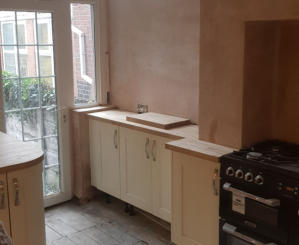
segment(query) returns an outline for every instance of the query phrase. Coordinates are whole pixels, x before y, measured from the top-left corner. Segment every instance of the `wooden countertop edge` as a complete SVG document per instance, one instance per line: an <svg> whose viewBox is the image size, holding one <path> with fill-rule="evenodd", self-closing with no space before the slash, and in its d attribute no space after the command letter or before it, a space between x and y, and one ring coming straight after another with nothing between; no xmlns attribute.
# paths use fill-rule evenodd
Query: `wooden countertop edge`
<svg viewBox="0 0 299 245"><path fill-rule="evenodd" d="M172 140L177 140L185 138L174 133L168 132L170 133L162 132L158 131L158 130L162 130L164 129L157 128L157 130L153 129L145 128L151 126L139 124L141 125L140 126L134 125L127 123L114 120L91 115L88 115L88 117L99 121L108 122L114 125L136 130L146 133L154 134L154 135L168 138Z"/></svg>
<svg viewBox="0 0 299 245"><path fill-rule="evenodd" d="M165 143L165 148L169 150L181 153L192 156L200 158L206 160L214 162L220 162L220 157L213 156L209 154L205 153L200 153L202 152L195 151L182 147L175 146L167 143L166 145Z"/></svg>
<svg viewBox="0 0 299 245"><path fill-rule="evenodd" d="M113 105L103 105L101 106L96 106L88 108L80 109L74 109L70 111L73 113L75 113L87 115L91 113L106 111L110 110L117 109L117 107Z"/></svg>
<svg viewBox="0 0 299 245"><path fill-rule="evenodd" d="M9 164L11 165L4 166L0 168L0 173L6 172L10 172L20 170L22 169L31 167L35 165L41 164L44 158L44 154L40 154L42 155L34 159L23 162L18 163L14 164Z"/></svg>

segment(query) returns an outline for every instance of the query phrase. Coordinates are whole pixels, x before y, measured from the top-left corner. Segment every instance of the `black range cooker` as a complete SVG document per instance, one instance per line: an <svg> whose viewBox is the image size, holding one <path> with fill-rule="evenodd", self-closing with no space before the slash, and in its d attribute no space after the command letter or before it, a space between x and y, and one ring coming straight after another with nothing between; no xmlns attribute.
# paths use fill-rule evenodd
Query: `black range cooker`
<svg viewBox="0 0 299 245"><path fill-rule="evenodd" d="M249 148L236 151L221 158L221 169L220 214L220 245L299 245L299 146L278 141L269 141L257 144Z"/></svg>

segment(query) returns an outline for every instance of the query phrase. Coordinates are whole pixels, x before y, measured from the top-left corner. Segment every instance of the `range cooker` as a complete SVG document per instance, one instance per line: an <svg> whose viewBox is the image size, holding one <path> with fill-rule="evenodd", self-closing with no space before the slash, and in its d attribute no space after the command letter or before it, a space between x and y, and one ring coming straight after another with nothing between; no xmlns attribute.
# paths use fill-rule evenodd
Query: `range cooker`
<svg viewBox="0 0 299 245"><path fill-rule="evenodd" d="M220 204L220 245L299 245L299 146L279 141L267 141L252 146L252 147L236 151L221 158L221 170L220 175L221 179Z"/></svg>

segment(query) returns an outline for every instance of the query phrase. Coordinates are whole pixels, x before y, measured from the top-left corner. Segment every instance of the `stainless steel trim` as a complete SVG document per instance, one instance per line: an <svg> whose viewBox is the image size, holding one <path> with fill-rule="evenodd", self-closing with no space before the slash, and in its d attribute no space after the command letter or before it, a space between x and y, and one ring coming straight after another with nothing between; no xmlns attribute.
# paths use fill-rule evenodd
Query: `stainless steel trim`
<svg viewBox="0 0 299 245"><path fill-rule="evenodd" d="M4 181L0 181L0 191L1 195L0 193L1 198L0 205L0 209L5 209L5 186Z"/></svg>
<svg viewBox="0 0 299 245"><path fill-rule="evenodd" d="M219 171L220 170L216 169L214 171L212 184L213 186L214 195L217 196L219 195L218 185L217 184L217 180L219 175Z"/></svg>
<svg viewBox="0 0 299 245"><path fill-rule="evenodd" d="M15 206L19 206L20 203L19 198L19 184L17 178L14 178L13 181L12 180L15 190Z"/></svg>
<svg viewBox="0 0 299 245"><path fill-rule="evenodd" d="M256 201L269 206L274 207L279 207L280 205L280 200L278 199L266 199L257 196L240 190L232 187L230 183L226 183L223 185L223 189L230 192L234 193L234 194L242 196Z"/></svg>
<svg viewBox="0 0 299 245"><path fill-rule="evenodd" d="M147 159L151 158L150 157L148 150L149 145L150 141L149 143L149 139L147 136L145 146L145 154Z"/></svg>
<svg viewBox="0 0 299 245"><path fill-rule="evenodd" d="M116 128L114 131L114 146L116 150L118 148L117 137L118 132Z"/></svg>
<svg viewBox="0 0 299 245"><path fill-rule="evenodd" d="M154 152L156 149L156 140L153 140L152 147L152 155L153 161L156 161L156 156Z"/></svg>
<svg viewBox="0 0 299 245"><path fill-rule="evenodd" d="M277 244L272 242L270 243L264 243L256 240L250 237L240 233L236 231L237 229L238 228L230 224L226 223L225 223L222 228L224 232L225 232L233 236L243 240L251 244L256 245L277 245Z"/></svg>

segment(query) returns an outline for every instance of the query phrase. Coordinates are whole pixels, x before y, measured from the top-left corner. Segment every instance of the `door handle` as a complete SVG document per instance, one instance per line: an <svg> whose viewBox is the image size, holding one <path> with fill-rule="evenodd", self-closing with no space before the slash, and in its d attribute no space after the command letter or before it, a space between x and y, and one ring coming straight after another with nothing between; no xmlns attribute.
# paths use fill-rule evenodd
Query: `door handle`
<svg viewBox="0 0 299 245"><path fill-rule="evenodd" d="M217 181L219 177L219 170L217 169L215 169L213 175L213 179L212 183L213 187L214 195L217 196L219 195L218 185Z"/></svg>
<svg viewBox="0 0 299 245"><path fill-rule="evenodd" d="M114 131L114 146L116 150L118 147L118 142L117 138L118 134L118 130L116 128Z"/></svg>
<svg viewBox="0 0 299 245"><path fill-rule="evenodd" d="M153 140L152 147L152 155L153 161L156 161L156 153L155 155L156 147L156 140Z"/></svg>
<svg viewBox="0 0 299 245"><path fill-rule="evenodd" d="M145 146L145 154L147 159L151 158L150 157L148 150L149 144L149 139L147 136Z"/></svg>
<svg viewBox="0 0 299 245"><path fill-rule="evenodd" d="M19 206L20 203L19 198L19 191L20 191L19 187L19 183L17 179L18 178L14 178L13 180L13 184L15 189L15 206Z"/></svg>
<svg viewBox="0 0 299 245"><path fill-rule="evenodd" d="M227 223L225 223L222 228L224 232L238 238L247 242L253 245L277 245L277 244L272 242L268 243L264 243L256 240L250 237L236 231L237 229L238 228L234 226Z"/></svg>
<svg viewBox="0 0 299 245"><path fill-rule="evenodd" d="M278 199L266 199L257 196L240 190L232 187L230 183L226 183L223 185L223 189L227 191L231 192L234 194L245 197L269 206L274 207L279 207L280 205L280 200Z"/></svg>
<svg viewBox="0 0 299 245"><path fill-rule="evenodd" d="M0 209L5 209L5 185L3 181L0 181L0 194L1 198L0 203Z"/></svg>

